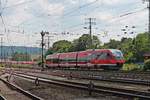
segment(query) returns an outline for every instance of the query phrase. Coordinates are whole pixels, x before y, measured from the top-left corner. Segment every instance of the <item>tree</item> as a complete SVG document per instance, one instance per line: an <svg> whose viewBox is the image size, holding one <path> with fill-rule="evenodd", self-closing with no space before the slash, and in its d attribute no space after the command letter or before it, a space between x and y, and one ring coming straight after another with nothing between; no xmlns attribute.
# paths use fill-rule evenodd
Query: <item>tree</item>
<svg viewBox="0 0 150 100"><path fill-rule="evenodd" d="M52 47L52 50L55 52L60 52L58 53L65 52L69 52L69 49L72 45L73 44L69 41L65 40L62 40L55 42Z"/></svg>
<svg viewBox="0 0 150 100"><path fill-rule="evenodd" d="M134 56L139 60L137 61L143 61L144 57L143 58L144 53L150 52L150 43L149 34L147 33L145 33L141 34L137 35L137 36L134 42L135 42L134 46L135 44L135 49L136 51Z"/></svg>
<svg viewBox="0 0 150 100"><path fill-rule="evenodd" d="M107 49L105 48L110 49L118 49L120 44L122 43L119 41L117 41L113 39L112 39L108 42L110 43L105 43L103 47L103 48Z"/></svg>
<svg viewBox="0 0 150 100"><path fill-rule="evenodd" d="M119 48L120 48L124 55L126 61L131 61L132 58L133 60L134 52L135 52L134 48L133 44L134 46L132 38L122 38L120 42Z"/></svg>
<svg viewBox="0 0 150 100"><path fill-rule="evenodd" d="M134 39L130 38L122 38L121 41L112 40L111 39L109 43L105 43L103 46L103 48L114 49L119 49L124 53L126 61L128 62L128 61L132 62L135 61L140 62L144 60L144 56L143 58L144 53L150 52L150 43L149 34L147 33L140 33L142 34L138 34Z"/></svg>
<svg viewBox="0 0 150 100"><path fill-rule="evenodd" d="M80 39L75 39L74 41L73 39L72 45L69 49L69 53L70 52L78 51L78 40Z"/></svg>
<svg viewBox="0 0 150 100"><path fill-rule="evenodd" d="M92 36L92 47L90 47L90 40L91 42L90 38L91 38L89 34L84 34L80 37L78 37L80 38L73 41L72 49L75 49L72 51L83 51L87 49L94 49L99 48L101 43L97 36Z"/></svg>
<svg viewBox="0 0 150 100"><path fill-rule="evenodd" d="M46 58L46 56L54 53L53 48L49 48L46 52L44 57Z"/></svg>

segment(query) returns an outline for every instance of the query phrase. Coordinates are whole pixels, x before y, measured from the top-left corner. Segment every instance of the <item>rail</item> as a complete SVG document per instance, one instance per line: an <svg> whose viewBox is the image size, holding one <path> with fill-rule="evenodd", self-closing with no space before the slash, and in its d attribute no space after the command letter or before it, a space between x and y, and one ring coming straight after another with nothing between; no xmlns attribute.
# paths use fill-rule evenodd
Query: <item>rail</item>
<svg viewBox="0 0 150 100"><path fill-rule="evenodd" d="M1 95L0 96L0 100L6 100L6 98Z"/></svg>
<svg viewBox="0 0 150 100"><path fill-rule="evenodd" d="M130 84L145 85L150 86L150 80L142 80L132 79L118 78L102 78L101 75L96 75L90 76L84 75L86 76L73 75L71 76L72 78L83 79L92 80L99 81L103 81L114 82L125 83ZM27 71L27 72L38 73L49 75L57 76L62 77L71 77L70 76L70 74L61 74L61 75L56 73L52 73L50 74L42 72ZM23 72L17 72L15 73L20 73L20 74Z"/></svg>
<svg viewBox="0 0 150 100"><path fill-rule="evenodd" d="M31 92L26 91L19 87L11 83L8 83L10 82L3 80L5 79L0 78L1 82L2 81L9 86L9 87L14 88L21 93L29 97L34 100L43 100L43 99L35 95L30 93ZM1 100L1 99L0 98L0 100Z"/></svg>
<svg viewBox="0 0 150 100"><path fill-rule="evenodd" d="M150 100L150 93L148 92L144 92L140 91L132 90L123 89L110 87L100 86L94 86L93 92L100 93L101 93L101 92L114 94L120 96L134 97L146 100ZM86 90L88 90L88 84L86 83L74 82L62 80L52 79L44 78L42 77L38 77L38 80L41 82L53 84L58 85L69 87L81 89ZM17 74L15 73L14 75L25 78L33 80L35 80L37 77L38 76L28 75L23 74L25 75Z"/></svg>

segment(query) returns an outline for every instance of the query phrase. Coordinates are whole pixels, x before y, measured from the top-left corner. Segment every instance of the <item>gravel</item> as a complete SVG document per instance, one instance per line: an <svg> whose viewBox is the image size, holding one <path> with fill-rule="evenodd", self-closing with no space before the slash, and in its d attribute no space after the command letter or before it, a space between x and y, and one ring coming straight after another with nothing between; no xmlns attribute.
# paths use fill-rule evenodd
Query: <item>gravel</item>
<svg viewBox="0 0 150 100"><path fill-rule="evenodd" d="M17 85L30 92L46 100L122 100L120 99L124 100L128 100L127 98L117 97L118 96L113 96L110 94L99 94L93 93L92 96L89 96L87 91L75 89L70 88L66 87L59 86L50 84L42 83L41 82L39 86L36 86L34 82L35 81L19 78L21 77L14 77L13 82Z"/></svg>

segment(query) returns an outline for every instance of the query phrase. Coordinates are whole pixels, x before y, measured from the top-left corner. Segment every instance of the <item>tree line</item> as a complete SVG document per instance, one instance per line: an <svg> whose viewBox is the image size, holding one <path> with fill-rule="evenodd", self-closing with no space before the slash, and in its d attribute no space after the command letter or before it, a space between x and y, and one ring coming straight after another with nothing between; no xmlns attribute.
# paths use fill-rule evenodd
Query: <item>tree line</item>
<svg viewBox="0 0 150 100"><path fill-rule="evenodd" d="M91 38L89 34L84 34L80 37L79 38L72 41L62 40L58 41L54 43L53 44L51 48L46 52L46 55L54 53L72 52L79 51L83 51L89 49L119 49L123 52L126 62L143 62L144 60L144 54L150 52L150 34L146 33L140 33L134 38L129 38L123 37L120 41L113 39L109 39L111 40L107 43L102 44L102 43L98 38L98 37L93 35L92 38L92 47L90 44Z"/></svg>

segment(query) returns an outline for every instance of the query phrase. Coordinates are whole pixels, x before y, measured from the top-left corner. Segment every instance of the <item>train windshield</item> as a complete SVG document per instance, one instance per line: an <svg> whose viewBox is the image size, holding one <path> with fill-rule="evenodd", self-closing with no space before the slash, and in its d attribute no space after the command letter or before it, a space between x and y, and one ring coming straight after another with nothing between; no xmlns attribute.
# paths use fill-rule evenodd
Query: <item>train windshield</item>
<svg viewBox="0 0 150 100"><path fill-rule="evenodd" d="M123 55L121 51L119 50L111 50L113 55L114 55L117 60L119 60L123 59Z"/></svg>

